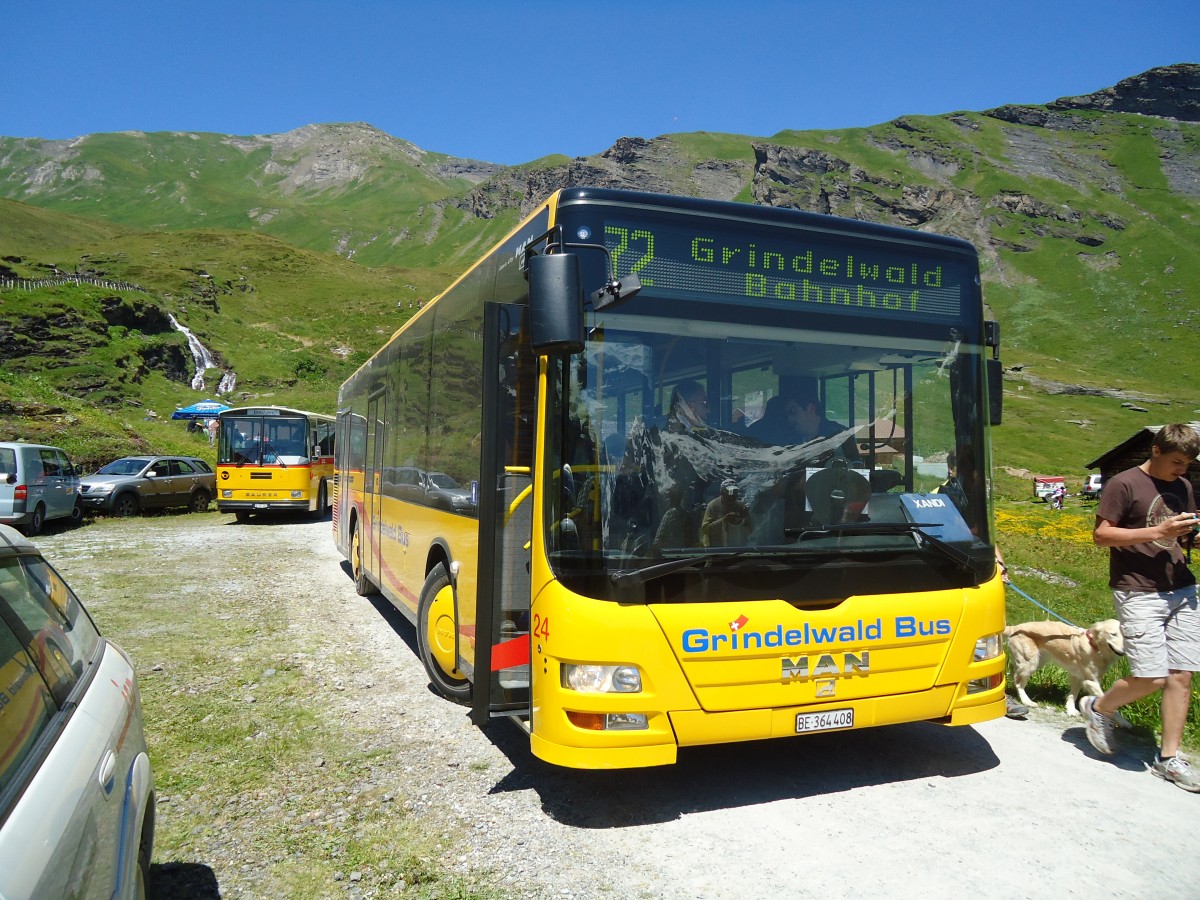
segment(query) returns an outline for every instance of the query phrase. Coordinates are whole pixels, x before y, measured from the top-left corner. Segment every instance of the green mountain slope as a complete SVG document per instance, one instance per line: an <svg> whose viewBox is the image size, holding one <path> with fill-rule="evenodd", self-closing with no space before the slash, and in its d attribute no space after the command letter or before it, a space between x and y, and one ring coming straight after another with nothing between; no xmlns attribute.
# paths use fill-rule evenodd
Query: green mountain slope
<svg viewBox="0 0 1200 900"><path fill-rule="evenodd" d="M979 246L985 265L985 296L1002 328L1009 424L997 432L997 460L1011 471L1077 468L1144 424L1200 417L1200 313L1191 292L1200 279L1200 66L1182 65L1151 71L1094 94L1035 106L924 116L833 132L785 131L770 137L702 133L620 138L603 154L578 160L552 155L521 166L503 167L432 154L363 124L313 125L286 134L245 137L190 133L93 135L66 142L0 137L0 206L0 278L77 273L134 284L142 291L66 283L29 292L0 287L0 435L31 426L34 408L57 404L83 420L98 406L118 429L102 442L104 452L158 424L144 419L212 393L222 372L238 376L233 399L271 400L332 409L338 383L403 321L554 189L575 184L594 184L790 206L958 235ZM191 354L168 314L195 333L216 358L202 391L193 389Z"/></svg>

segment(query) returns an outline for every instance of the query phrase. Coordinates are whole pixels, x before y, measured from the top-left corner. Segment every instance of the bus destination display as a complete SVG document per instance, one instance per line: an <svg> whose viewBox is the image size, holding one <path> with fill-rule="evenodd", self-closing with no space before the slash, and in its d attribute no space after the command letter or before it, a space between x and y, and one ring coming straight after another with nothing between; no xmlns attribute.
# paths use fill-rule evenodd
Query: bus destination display
<svg viewBox="0 0 1200 900"><path fill-rule="evenodd" d="M618 276L636 274L644 286L677 296L711 300L744 299L757 305L802 304L823 312L919 320L957 320L972 274L966 265L952 259L880 247L879 242L821 241L787 235L682 228L653 222L634 222L608 219L604 225L604 239Z"/></svg>

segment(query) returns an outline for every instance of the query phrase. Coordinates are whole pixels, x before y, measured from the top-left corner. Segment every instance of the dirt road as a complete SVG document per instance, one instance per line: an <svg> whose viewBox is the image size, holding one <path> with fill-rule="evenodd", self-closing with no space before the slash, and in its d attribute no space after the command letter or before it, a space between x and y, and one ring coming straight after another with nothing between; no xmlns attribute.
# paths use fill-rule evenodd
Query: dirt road
<svg viewBox="0 0 1200 900"><path fill-rule="evenodd" d="M98 522L38 539L48 555L84 595L103 590L105 565L129 565L128 550L154 575L161 591L198 597L219 592L227 609L238 601L266 605L311 643L303 665L325 715L344 718L386 751L354 796L363 805L379 794L395 795L398 808L448 837L437 864L452 872L477 877L504 896L606 898L889 897L1195 897L1200 889L1200 861L1194 827L1200 800L1145 772L1150 746L1130 746L1112 759L1100 759L1086 743L1080 723L1054 711L1035 711L1029 721L1001 720L959 730L926 724L685 751L676 767L601 773L555 769L530 757L526 736L508 722L493 723L485 733L469 725L464 709L433 696L417 656L412 629L383 602L358 598L334 548L328 522L285 522L267 526L234 526L231 517L210 514ZM210 870L222 897L287 895L270 874L279 861L255 859L254 829L270 828L283 803L247 798L233 834L197 834L187 853ZM371 871L328 884L328 896L411 896L412 887ZM218 558L231 577L254 582L253 593L214 581L203 561ZM179 815L190 798L174 798L161 815ZM160 874L175 861L155 853ZM217 785L212 808L228 802ZM138 657L139 670L161 661ZM104 597L95 597L103 625Z"/></svg>

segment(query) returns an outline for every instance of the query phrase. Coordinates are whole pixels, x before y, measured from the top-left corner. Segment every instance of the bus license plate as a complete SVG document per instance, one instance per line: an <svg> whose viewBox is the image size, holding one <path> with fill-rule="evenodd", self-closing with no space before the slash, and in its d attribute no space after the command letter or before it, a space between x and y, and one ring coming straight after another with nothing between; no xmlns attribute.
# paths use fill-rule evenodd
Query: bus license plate
<svg viewBox="0 0 1200 900"><path fill-rule="evenodd" d="M270 504L265 503L254 503L253 506L254 509L268 509Z"/></svg>
<svg viewBox="0 0 1200 900"><path fill-rule="evenodd" d="M837 709L819 712L799 713L796 717L796 732L801 733L848 728L854 727L854 709Z"/></svg>

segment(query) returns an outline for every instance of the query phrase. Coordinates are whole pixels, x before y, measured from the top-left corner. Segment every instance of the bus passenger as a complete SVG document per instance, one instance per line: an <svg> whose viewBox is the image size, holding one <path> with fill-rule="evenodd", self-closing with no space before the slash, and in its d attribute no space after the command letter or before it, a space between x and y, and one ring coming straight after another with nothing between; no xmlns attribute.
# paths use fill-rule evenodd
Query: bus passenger
<svg viewBox="0 0 1200 900"><path fill-rule="evenodd" d="M793 420L799 412L798 404L792 399L779 394L768 399L765 405L764 415L747 428L747 434L764 444L771 445L791 445L801 442L800 433Z"/></svg>
<svg viewBox="0 0 1200 900"><path fill-rule="evenodd" d="M810 389L795 395L792 399L792 408L791 421L797 432L796 443L802 443L838 435L848 430L846 426L826 418L816 392ZM857 462L861 457L852 433L839 448L838 455L844 456L848 461Z"/></svg>

